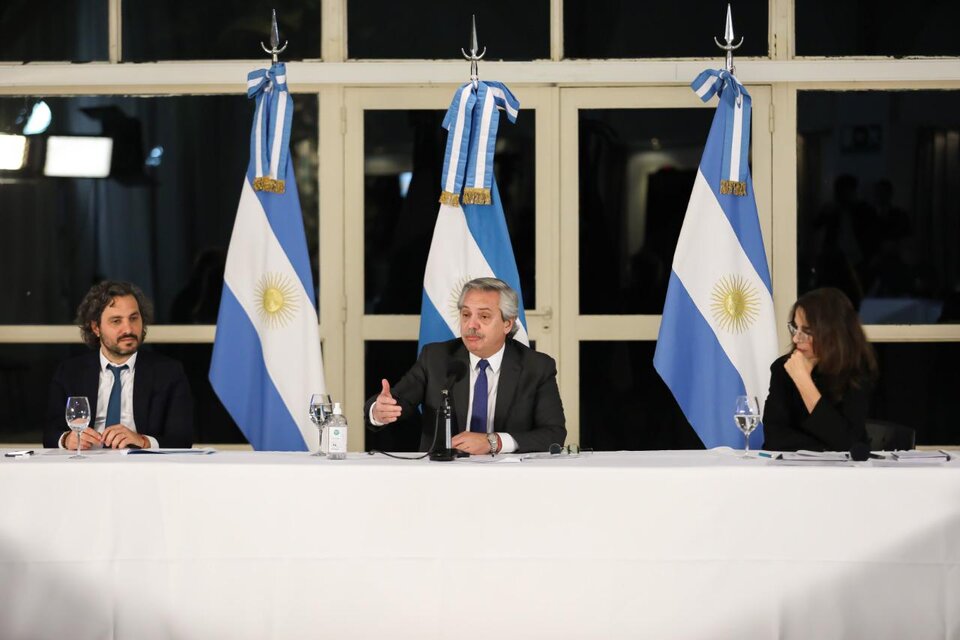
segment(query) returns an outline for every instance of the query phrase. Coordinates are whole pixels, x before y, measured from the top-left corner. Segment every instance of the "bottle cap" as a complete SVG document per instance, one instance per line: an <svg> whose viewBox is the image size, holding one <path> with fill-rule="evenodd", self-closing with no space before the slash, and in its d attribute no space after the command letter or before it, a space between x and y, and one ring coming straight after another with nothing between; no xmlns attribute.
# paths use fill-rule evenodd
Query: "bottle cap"
<svg viewBox="0 0 960 640"><path fill-rule="evenodd" d="M340 402L335 402L333 405L333 414L336 415L342 415L342 411Z"/></svg>

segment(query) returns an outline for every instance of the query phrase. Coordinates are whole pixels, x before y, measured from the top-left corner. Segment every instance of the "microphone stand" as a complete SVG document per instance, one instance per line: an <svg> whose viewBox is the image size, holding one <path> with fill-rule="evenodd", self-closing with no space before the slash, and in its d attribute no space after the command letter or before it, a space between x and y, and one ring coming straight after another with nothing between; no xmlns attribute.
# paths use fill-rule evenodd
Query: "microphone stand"
<svg viewBox="0 0 960 640"><path fill-rule="evenodd" d="M452 411L449 396L449 392L446 388L440 391L442 396L441 405L436 411L435 425L439 422L441 414L444 420L444 436L445 434L444 446L439 446L436 437L436 430L435 428L434 447L428 458L433 461L452 461L456 456L456 451L451 447L452 431Z"/></svg>

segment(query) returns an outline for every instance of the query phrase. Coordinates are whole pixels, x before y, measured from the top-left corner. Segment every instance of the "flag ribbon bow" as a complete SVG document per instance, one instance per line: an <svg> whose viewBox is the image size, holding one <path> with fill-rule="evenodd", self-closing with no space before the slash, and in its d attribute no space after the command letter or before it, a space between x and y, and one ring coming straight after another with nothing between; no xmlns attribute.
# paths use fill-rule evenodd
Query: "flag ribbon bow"
<svg viewBox="0 0 960 640"><path fill-rule="evenodd" d="M256 100L255 115L251 133L250 153L255 162L254 190L276 193L285 193L285 175L293 110L292 101L286 83L285 65L277 62L268 69L259 69L249 73L247 81L247 96Z"/></svg>
<svg viewBox="0 0 960 640"><path fill-rule="evenodd" d="M511 123L515 123L519 109L519 101L503 83L492 81L478 81L476 90L471 81L458 88L442 123L448 134L441 179L442 192L438 202L452 206L459 206L461 199L464 204L491 205L491 186L493 182L493 163L499 120L499 111L503 109Z"/></svg>
<svg viewBox="0 0 960 640"><path fill-rule="evenodd" d="M703 102L707 102L716 94L720 101L718 108L724 124L723 152L721 162L721 170L720 194L746 195L746 177L748 173L748 152L750 145L751 97L744 87L730 71L709 69L704 71L691 83L691 87Z"/></svg>

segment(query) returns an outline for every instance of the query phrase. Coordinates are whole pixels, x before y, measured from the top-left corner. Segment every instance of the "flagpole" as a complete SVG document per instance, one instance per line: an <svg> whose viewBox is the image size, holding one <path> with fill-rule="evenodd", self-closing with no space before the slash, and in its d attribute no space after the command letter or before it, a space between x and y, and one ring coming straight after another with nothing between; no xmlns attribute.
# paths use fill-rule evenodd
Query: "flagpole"
<svg viewBox="0 0 960 640"><path fill-rule="evenodd" d="M271 47L268 49L261 40L261 44L263 51L272 56L272 64L278 64L278 55L284 51L288 45L288 41L285 41L282 47L279 46L279 33L276 12L273 8L272 13L270 36L270 41Z"/></svg>
<svg viewBox="0 0 960 640"><path fill-rule="evenodd" d="M743 37L740 38L740 42L735 45L733 43L735 38L734 34L731 7L729 3L727 7L725 30L724 36L725 44L721 44L719 40L714 36L714 40L717 46L726 53L725 66L725 70L735 76L735 67L733 61L733 51L739 48L743 43Z"/></svg>
<svg viewBox="0 0 960 640"><path fill-rule="evenodd" d="M469 54L461 48L461 52L465 59L471 62L470 80L473 86L473 90L477 91L479 87L478 63L484 56L486 52L486 47L478 54L479 47L476 26L475 14L472 14L471 50Z"/></svg>

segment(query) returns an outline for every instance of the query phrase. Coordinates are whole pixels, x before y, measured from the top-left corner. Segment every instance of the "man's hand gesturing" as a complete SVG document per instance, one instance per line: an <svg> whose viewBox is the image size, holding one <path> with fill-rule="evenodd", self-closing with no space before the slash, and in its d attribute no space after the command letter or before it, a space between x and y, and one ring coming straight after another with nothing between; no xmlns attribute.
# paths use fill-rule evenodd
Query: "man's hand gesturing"
<svg viewBox="0 0 960 640"><path fill-rule="evenodd" d="M378 422L384 424L388 424L396 421L401 415L402 409L395 398L391 395L389 382L385 379L382 379L382 389L373 406L373 418Z"/></svg>

